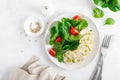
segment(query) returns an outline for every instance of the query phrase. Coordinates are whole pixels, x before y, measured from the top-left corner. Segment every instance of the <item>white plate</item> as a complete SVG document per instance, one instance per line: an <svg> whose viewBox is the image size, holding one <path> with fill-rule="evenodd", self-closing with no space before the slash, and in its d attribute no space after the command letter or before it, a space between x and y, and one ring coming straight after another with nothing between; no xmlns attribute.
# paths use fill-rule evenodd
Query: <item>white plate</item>
<svg viewBox="0 0 120 80"><path fill-rule="evenodd" d="M93 0L91 0L92 4L96 7L106 12L115 13L120 13L120 11L114 12L112 11L108 8L102 8L102 7L95 4Z"/></svg>
<svg viewBox="0 0 120 80"><path fill-rule="evenodd" d="M71 70L79 68L81 68L87 65L94 59L97 54L99 48L99 44L100 44L99 40L100 36L99 38L99 33L96 26L91 19L86 16L79 13L67 13L63 14L59 16L52 20L51 21L48 26L48 28L45 35L45 48L47 53L49 57L55 64L64 69ZM49 44L50 36L50 32L49 31L52 26L52 24L53 26L55 21L60 21L62 17L63 18L64 17L71 18L76 15L79 15L83 17L88 21L90 28L91 29L94 31L95 35L94 41L95 43L93 48L93 52L88 55L84 60L83 62L75 64L69 65L71 64L66 64L63 62L59 63L61 62L58 62L58 60L50 55L49 52L48 52L51 47Z"/></svg>

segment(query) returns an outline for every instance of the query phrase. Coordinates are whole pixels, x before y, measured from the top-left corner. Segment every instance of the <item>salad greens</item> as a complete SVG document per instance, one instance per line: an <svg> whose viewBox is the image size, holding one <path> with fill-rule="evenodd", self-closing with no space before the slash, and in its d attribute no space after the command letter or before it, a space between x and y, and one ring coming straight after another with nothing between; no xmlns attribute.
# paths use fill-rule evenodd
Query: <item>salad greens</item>
<svg viewBox="0 0 120 80"><path fill-rule="evenodd" d="M104 8L106 8L108 5L108 1L110 0L94 0L94 2L95 4Z"/></svg>
<svg viewBox="0 0 120 80"><path fill-rule="evenodd" d="M113 18L107 18L105 22L105 25L113 25L115 22Z"/></svg>
<svg viewBox="0 0 120 80"><path fill-rule="evenodd" d="M97 18L101 18L104 17L104 12L98 8L94 8L92 13L93 17Z"/></svg>
<svg viewBox="0 0 120 80"><path fill-rule="evenodd" d="M115 12L120 11L120 0L110 0L108 6L113 12Z"/></svg>
<svg viewBox="0 0 120 80"><path fill-rule="evenodd" d="M53 51L53 49L54 49L56 53L55 57L57 58L59 62L62 62L63 60L63 55L66 51L71 50L75 50L77 49L79 45L79 41L81 38L82 37L80 33L81 30L87 28L88 26L88 22L84 19L77 20L66 18L62 18L61 21L57 21L55 25L50 28L50 35L51 33L49 44L53 46L52 52L51 50L52 53ZM72 34L70 31L74 31L72 32L77 34L77 35ZM73 30L71 30L71 27L73 27ZM77 33L78 30L78 34ZM53 56L53 53L52 54Z"/></svg>
<svg viewBox="0 0 120 80"><path fill-rule="evenodd" d="M95 4L102 7L103 8L107 8L108 7L111 11L115 12L120 11L120 0L93 0Z"/></svg>

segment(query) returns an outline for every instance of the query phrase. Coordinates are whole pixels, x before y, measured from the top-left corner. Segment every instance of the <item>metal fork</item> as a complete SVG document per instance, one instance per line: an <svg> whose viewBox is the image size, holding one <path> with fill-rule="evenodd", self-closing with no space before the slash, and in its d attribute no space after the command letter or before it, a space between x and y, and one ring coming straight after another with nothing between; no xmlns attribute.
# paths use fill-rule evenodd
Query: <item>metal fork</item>
<svg viewBox="0 0 120 80"><path fill-rule="evenodd" d="M102 78L102 70L103 66L104 58L106 55L107 50L109 47L112 35L105 35L100 49L100 54L99 58L97 62L97 64L89 80L101 80Z"/></svg>

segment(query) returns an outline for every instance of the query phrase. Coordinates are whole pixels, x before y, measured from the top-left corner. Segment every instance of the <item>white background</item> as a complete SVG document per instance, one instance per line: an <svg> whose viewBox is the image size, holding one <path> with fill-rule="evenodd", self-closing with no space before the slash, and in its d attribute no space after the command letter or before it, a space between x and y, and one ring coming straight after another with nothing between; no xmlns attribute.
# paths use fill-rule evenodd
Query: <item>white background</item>
<svg viewBox="0 0 120 80"><path fill-rule="evenodd" d="M39 56L41 60L41 64L45 64L53 66L56 71L67 76L68 80L88 80L93 70L96 63L96 60L97 58L91 63L87 66L81 69L77 70L70 71L66 71L58 67L50 61L50 60L46 54L45 50L44 52L44 47L43 42L44 34L43 32L42 36L35 38L28 37L25 33L23 27L25 20L30 16L38 15L41 14L40 7L41 3L42 5L43 0L0 0L0 80L8 80L8 77L12 67L19 67L23 65L29 58L34 55ZM88 16L95 22L98 28L101 37L101 39L104 34L114 34L114 38L112 42L112 44L105 60L103 72L103 80L120 80L120 75L119 77L120 71L120 14L110 13L105 12L105 17L100 19L94 19L92 16L91 12L93 7L94 7L90 2L90 0L45 0L52 3L55 10L55 14L60 13L58 12L72 11L76 11ZM104 22L107 17L111 17L115 19L116 23L115 25L111 26L103 26ZM46 21L48 17L44 17L45 21Z"/></svg>

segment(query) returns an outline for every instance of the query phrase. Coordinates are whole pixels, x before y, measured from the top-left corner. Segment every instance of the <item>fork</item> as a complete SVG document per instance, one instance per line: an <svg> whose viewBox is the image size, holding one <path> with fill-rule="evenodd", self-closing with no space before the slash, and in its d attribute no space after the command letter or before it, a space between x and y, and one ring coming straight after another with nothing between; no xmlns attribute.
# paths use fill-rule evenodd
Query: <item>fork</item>
<svg viewBox="0 0 120 80"><path fill-rule="evenodd" d="M89 80L101 80L102 78L102 71L104 59L106 55L107 50L109 47L112 35L105 35L101 46L100 49L100 54L99 58L97 62L97 64Z"/></svg>

